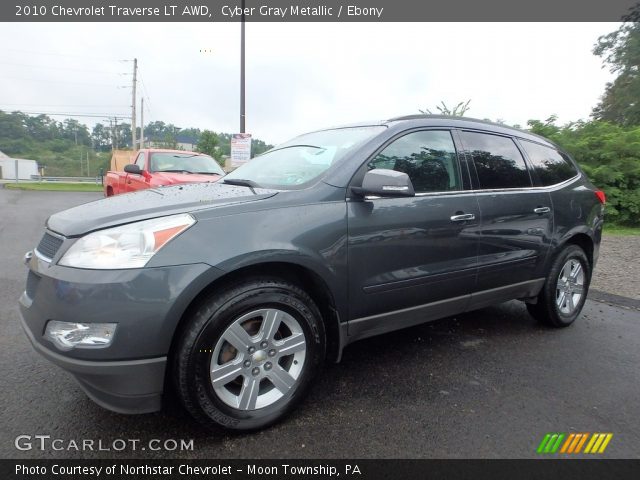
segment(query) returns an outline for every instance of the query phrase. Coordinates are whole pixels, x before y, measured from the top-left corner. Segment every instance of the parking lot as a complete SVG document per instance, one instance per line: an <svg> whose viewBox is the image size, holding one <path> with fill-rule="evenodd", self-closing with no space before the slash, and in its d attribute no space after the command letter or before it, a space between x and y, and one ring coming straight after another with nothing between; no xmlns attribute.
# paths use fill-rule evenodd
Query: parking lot
<svg viewBox="0 0 640 480"><path fill-rule="evenodd" d="M554 330L537 325L520 302L512 302L355 343L346 349L341 365L327 365L306 402L284 421L266 431L245 435L205 433L175 406L160 413L129 417L104 410L88 399L69 375L43 359L31 348L19 325L17 300L24 287L26 271L21 257L39 241L45 219L53 212L99 198L102 194L16 191L0 188L0 364L4 370L0 376L1 431L0 458L96 457L271 458L479 458L536 457L535 449L546 432L611 432L614 436L604 456L610 458L638 458L640 441L640 312L637 301L620 302L607 294L593 295L601 301L588 301L580 319L570 329ZM49 435L66 440L103 439L108 444L114 439L140 439L143 445L151 439L193 439L193 451L175 452L127 449L122 452L97 452L17 450L13 440L19 435Z"/></svg>

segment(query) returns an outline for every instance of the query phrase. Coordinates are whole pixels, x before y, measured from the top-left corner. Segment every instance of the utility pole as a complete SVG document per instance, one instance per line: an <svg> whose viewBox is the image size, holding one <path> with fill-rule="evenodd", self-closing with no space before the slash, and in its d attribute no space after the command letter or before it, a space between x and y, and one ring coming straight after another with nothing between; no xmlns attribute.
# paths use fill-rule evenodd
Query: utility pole
<svg viewBox="0 0 640 480"><path fill-rule="evenodd" d="M241 85L240 90L240 133L245 133L245 13L245 0L242 0L241 5L242 10L241 23L241 76L240 81Z"/></svg>
<svg viewBox="0 0 640 480"><path fill-rule="evenodd" d="M140 117L140 136L141 134L140 143L140 149L144 149L144 97L141 98Z"/></svg>
<svg viewBox="0 0 640 480"><path fill-rule="evenodd" d="M114 131L115 147L113 148L117 149L118 147L118 130L117 117L114 117Z"/></svg>
<svg viewBox="0 0 640 480"><path fill-rule="evenodd" d="M131 122L132 134L132 150L135 150L137 141L136 136L137 138L136 132L137 128L136 121L136 96L137 74L137 58L134 58L133 63L133 73L132 96L132 118Z"/></svg>
<svg viewBox="0 0 640 480"><path fill-rule="evenodd" d="M110 132L112 148L112 153L115 149L115 140L113 124L113 119L111 118L109 118L110 126Z"/></svg>

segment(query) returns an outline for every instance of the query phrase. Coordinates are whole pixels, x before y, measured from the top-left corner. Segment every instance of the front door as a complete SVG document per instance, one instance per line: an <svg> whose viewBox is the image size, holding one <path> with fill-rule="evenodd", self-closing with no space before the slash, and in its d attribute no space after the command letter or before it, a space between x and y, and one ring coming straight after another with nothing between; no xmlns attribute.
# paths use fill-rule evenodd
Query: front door
<svg viewBox="0 0 640 480"><path fill-rule="evenodd" d="M409 175L416 193L416 197L352 199L348 201L348 246L350 313L349 335L366 336L428 320L429 315L436 316L436 310L464 311L475 283L477 260L477 230L480 218L476 196L462 180L468 171L462 170L451 133L447 130L421 130L402 135L383 148L367 165L368 169L383 168L401 171Z"/></svg>
<svg viewBox="0 0 640 480"><path fill-rule="evenodd" d="M127 174L126 182L127 184L126 192L131 192L141 190L147 188L149 186L144 175L132 174ZM141 171L144 171L146 167L145 163L145 156L144 152L140 152L136 159L135 164L138 165Z"/></svg>

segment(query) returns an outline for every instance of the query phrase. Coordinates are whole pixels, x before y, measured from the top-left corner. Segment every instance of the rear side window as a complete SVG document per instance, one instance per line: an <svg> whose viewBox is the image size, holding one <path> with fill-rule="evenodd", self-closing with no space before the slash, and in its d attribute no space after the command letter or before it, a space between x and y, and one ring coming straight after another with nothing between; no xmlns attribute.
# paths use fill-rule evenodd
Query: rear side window
<svg viewBox="0 0 640 480"><path fill-rule="evenodd" d="M390 144L367 165L369 169L383 168L406 173L409 177L416 193L439 192L461 190L456 151L450 131L427 130L410 133L401 137Z"/></svg>
<svg viewBox="0 0 640 480"><path fill-rule="evenodd" d="M521 188L531 186L531 180L524 160L515 143L511 138L482 133L470 132L461 132L464 146L471 153L480 184L481 189Z"/></svg>
<svg viewBox="0 0 640 480"><path fill-rule="evenodd" d="M563 182L577 175L577 171L569 159L565 157L555 149L551 148L521 139L521 144L529 157L530 163L538 178L543 186L549 186Z"/></svg>

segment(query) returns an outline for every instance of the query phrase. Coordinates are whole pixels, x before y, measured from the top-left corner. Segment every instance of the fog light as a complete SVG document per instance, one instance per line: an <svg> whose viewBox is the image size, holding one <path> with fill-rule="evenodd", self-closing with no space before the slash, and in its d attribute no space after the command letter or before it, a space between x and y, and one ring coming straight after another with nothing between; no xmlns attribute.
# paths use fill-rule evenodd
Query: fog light
<svg viewBox="0 0 640 480"><path fill-rule="evenodd" d="M107 347L112 343L117 324L113 323L76 323L56 321L51 320L47 324L45 332L45 337L53 343L60 350L67 351L76 348L103 348Z"/></svg>

